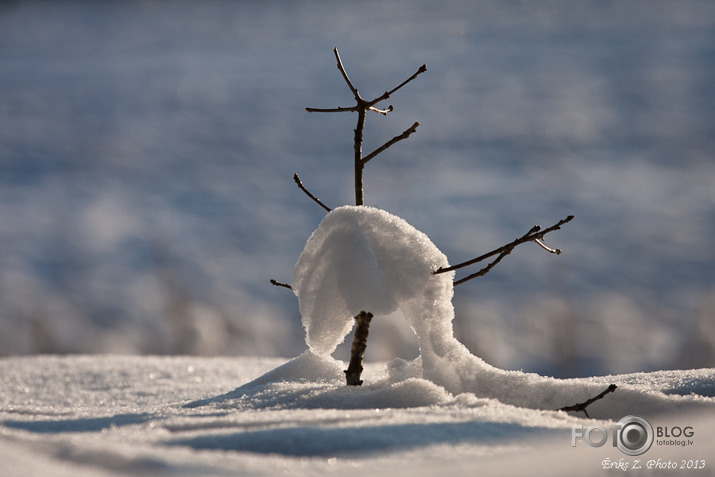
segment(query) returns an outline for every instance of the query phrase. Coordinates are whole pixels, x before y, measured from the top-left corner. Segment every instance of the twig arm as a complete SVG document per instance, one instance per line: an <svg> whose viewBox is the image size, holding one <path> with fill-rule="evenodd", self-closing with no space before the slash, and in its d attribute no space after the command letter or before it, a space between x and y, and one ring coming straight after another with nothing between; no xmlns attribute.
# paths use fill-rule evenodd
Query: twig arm
<svg viewBox="0 0 715 477"><path fill-rule="evenodd" d="M540 226L534 226L528 233L508 244L473 259L448 267L441 267L432 273L437 274L444 273L462 268L479 262L508 250L510 251L518 245L530 241L543 240L544 235L555 230L559 230L561 226L573 220L574 216L570 215L566 218L561 220L556 224L542 231ZM555 251L559 249L548 249L549 251L554 250L552 253L561 253Z"/></svg>
<svg viewBox="0 0 715 477"><path fill-rule="evenodd" d="M319 205L328 212L332 210L324 204L315 196L309 191L305 187L299 177L297 173L294 173L294 181L297 185L305 194Z"/></svg>
<svg viewBox="0 0 715 477"><path fill-rule="evenodd" d="M279 282L273 279L271 279L270 282L272 285L285 288L292 290L292 289L291 285L285 283Z"/></svg>
<svg viewBox="0 0 715 477"><path fill-rule="evenodd" d="M315 108L307 107L304 109L308 112L321 112L325 113L334 112L354 112L358 109L354 106L350 107L346 107L328 108Z"/></svg>

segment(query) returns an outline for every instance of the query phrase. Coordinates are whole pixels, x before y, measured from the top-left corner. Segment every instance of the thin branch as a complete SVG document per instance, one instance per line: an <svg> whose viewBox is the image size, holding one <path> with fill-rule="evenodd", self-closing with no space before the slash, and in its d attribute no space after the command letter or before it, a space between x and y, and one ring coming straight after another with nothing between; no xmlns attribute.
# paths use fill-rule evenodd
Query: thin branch
<svg viewBox="0 0 715 477"><path fill-rule="evenodd" d="M309 112L321 112L325 113L336 112L354 112L359 110L356 105L351 107L347 107L327 108L314 108L306 107L305 110Z"/></svg>
<svg viewBox="0 0 715 477"><path fill-rule="evenodd" d="M294 173L294 180L297 185L305 194L319 205L328 212L332 210L325 205L315 196L309 191L305 187L302 183L297 173Z"/></svg>
<svg viewBox="0 0 715 477"><path fill-rule="evenodd" d="M438 274L460 269L479 262L496 255L512 249L516 246L526 241L537 232L540 230L540 226L536 225L529 232L520 238L508 244L491 251L473 259L448 267L441 267L437 270L432 273L434 274Z"/></svg>
<svg viewBox="0 0 715 477"><path fill-rule="evenodd" d="M484 268L479 271L461 279L453 282L453 286L457 286L461 284L471 280L485 275L497 264L513 250L513 247L502 252L494 261L490 263Z"/></svg>
<svg viewBox="0 0 715 477"><path fill-rule="evenodd" d="M391 104L387 109L379 109L373 106L369 106L368 110L379 113L379 114L386 115L390 112L394 110L394 108Z"/></svg>
<svg viewBox="0 0 715 477"><path fill-rule="evenodd" d="M596 396L587 400L587 401L570 406L568 406L558 409L558 411L571 412L584 412L587 418L591 418L590 417L586 409L589 405L596 401L601 399L609 393L614 392L617 388L616 384L611 384L608 388Z"/></svg>
<svg viewBox="0 0 715 477"><path fill-rule="evenodd" d="M348 76L346 71L341 60L337 47L333 47L333 51L337 61L337 66L343 77L358 103L363 102L362 98L361 98L357 89L353 84Z"/></svg>
<svg viewBox="0 0 715 477"><path fill-rule="evenodd" d="M337 62L337 66L342 76L356 100L356 104L351 107L323 108L305 108L309 112L358 112L357 124L354 130L354 163L355 185L355 205L360 206L364 205L363 171L365 163L395 143L406 138L413 133L418 124L416 123L401 135L392 139L365 158L363 158L363 135L365 127L367 112L371 111L385 115L394 109L391 104L386 110L375 107L376 104L386 99L427 70L426 65L422 65L415 73L397 86L371 101L364 100L360 95L358 90L349 78L337 48L332 48Z"/></svg>
<svg viewBox="0 0 715 477"><path fill-rule="evenodd" d="M539 225L535 226L526 234L510 243L478 257L449 267L441 267L432 273L434 274L438 274L460 269L478 262L482 261L495 255L500 254L508 250L510 252L512 249L521 244L529 241L542 240L544 235L555 230L559 230L561 226L571 221L575 216L570 215L566 218L561 220L556 224L542 231Z"/></svg>
<svg viewBox="0 0 715 477"><path fill-rule="evenodd" d="M369 154L362 159L362 163L364 164L382 152L396 143L400 141L408 138L411 134L415 132L417 127L419 126L419 122L415 122L411 127L406 130L401 134L393 138L389 141L384 144L380 147Z"/></svg>
<svg viewBox="0 0 715 477"><path fill-rule="evenodd" d="M291 285L284 283L279 282L271 278L270 283L275 286L282 287L292 290L292 289Z"/></svg>
<svg viewBox="0 0 715 477"><path fill-rule="evenodd" d="M539 231L541 226L535 226L526 234L513 242L499 249L501 251L496 259L484 268L462 279L458 280L453 283L454 287L471 280L485 275L515 248L521 240L530 235Z"/></svg>
<svg viewBox="0 0 715 477"><path fill-rule="evenodd" d="M422 73L426 72L427 68L424 63L413 75L391 90L386 92L381 96L367 103L371 106L389 98L395 92L403 87L407 84L415 79Z"/></svg>
<svg viewBox="0 0 715 477"><path fill-rule="evenodd" d="M559 249L554 249L547 246L540 240L538 239L534 239L533 241L542 248L548 252L554 254L559 255L563 252Z"/></svg>

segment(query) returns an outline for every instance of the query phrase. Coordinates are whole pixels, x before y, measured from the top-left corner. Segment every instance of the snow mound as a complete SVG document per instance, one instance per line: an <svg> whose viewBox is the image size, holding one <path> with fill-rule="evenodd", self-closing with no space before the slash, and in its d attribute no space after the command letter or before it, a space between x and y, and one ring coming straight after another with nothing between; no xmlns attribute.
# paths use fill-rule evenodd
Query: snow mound
<svg viewBox="0 0 715 477"><path fill-rule="evenodd" d="M715 369L685 370L567 379L559 379L515 371L502 370L490 366L471 354L457 356L455 362L436 365L427 373L423 367L423 357L408 361L398 358L386 363L367 364L363 375L364 384L358 387L345 385L345 363L307 350L303 354L226 394L190 403L184 407L194 408L206 406L242 410L295 409L327 409L416 408L426 406L495 407L500 409L525 408L551 411L589 399L613 383L618 385L617 392L589 406L589 415L595 418L616 420L633 413L650 415L676 411L712 410L715 406Z"/></svg>
<svg viewBox="0 0 715 477"><path fill-rule="evenodd" d="M191 408L213 405L220 407L247 409L357 409L384 408L410 408L449 403L455 399L443 388L420 377L420 370L414 364L398 358L383 366L368 365L371 381L360 387L345 387L344 363L329 356L318 355L308 350L299 356L246 384L224 395L189 403L184 407Z"/></svg>
<svg viewBox="0 0 715 477"><path fill-rule="evenodd" d="M453 272L433 276L432 271L448 264L446 256L422 233L402 219L385 211L370 207L344 206L330 212L309 239L295 267L291 285L299 300L299 306L309 348L319 354L331 354L351 330L356 315L363 310L377 315L387 315L400 308L418 336L439 328L444 333L451 333L451 321L454 315L451 299L453 294Z"/></svg>
<svg viewBox="0 0 715 477"><path fill-rule="evenodd" d="M571 448L571 425L593 425L580 415L521 408L466 393L453 396L434 383L421 377L420 359L410 362L399 359L366 365L364 386L345 386L340 370L345 363L308 351L289 361L272 358L220 358L109 356L39 356L0 358L0 474L4 477L94 477L178 475L203 477L299 475L304 476L347 475L401 475L413 477L440 475L474 475L476 464L481 475L533 475L535 469L548 469L548 475L604 475L601 461L621 456L610 444L595 449L583 442ZM632 390L609 401L622 406L615 420L632 413L647 418L653 426L693 426L695 445L685 447L653 444L644 459L706 459L715 444L715 399L711 397L715 388L715 369L690 371L669 371L573 380L572 385L613 381ZM653 415L647 397L658 394L668 406L665 415ZM702 405L697 413L684 413L676 404L699 399ZM241 384L238 390L197 403L190 400L225 392ZM588 409L592 417L603 399ZM682 395L693 392L701 397Z"/></svg>

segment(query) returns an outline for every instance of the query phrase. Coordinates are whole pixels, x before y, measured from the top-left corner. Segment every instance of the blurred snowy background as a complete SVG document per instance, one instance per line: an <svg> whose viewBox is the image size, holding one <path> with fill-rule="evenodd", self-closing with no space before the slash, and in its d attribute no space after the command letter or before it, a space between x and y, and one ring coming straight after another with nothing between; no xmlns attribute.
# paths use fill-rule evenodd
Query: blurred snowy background
<svg viewBox="0 0 715 477"><path fill-rule="evenodd" d="M0 2L0 355L43 353L116 353L295 356L306 348L296 300L289 291L269 285L270 278L288 282L304 243L325 214L293 185L293 172L330 207L352 203L352 114L308 114L303 108L351 105L351 96L336 67L331 47L338 46L349 74L365 98L378 96L426 63L429 71L392 98L393 114L368 117L365 150L370 151L419 120L417 133L371 162L366 169L366 203L397 214L427 234L456 264L521 236L534 224L547 226L572 213L577 219L546 239L565 253L557 258L527 243L486 276L455 288L455 331L473 353L498 366L565 376L715 366L715 3L706 1L558 2L323 2L312 0L287 2L21 1ZM366 360L416 357L416 340L400 316L374 320ZM346 359L346 345L335 356Z"/></svg>

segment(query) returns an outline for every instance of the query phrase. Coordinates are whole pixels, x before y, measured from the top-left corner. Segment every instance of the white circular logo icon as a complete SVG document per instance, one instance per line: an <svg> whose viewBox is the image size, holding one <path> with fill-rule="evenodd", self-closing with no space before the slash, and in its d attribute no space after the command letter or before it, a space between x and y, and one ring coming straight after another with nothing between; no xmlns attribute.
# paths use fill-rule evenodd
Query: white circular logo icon
<svg viewBox="0 0 715 477"><path fill-rule="evenodd" d="M654 437L653 428L647 420L641 417L635 416L626 416L617 423L622 427L618 430L617 443L617 447L625 454L632 456L637 456L643 454L651 447Z"/></svg>

